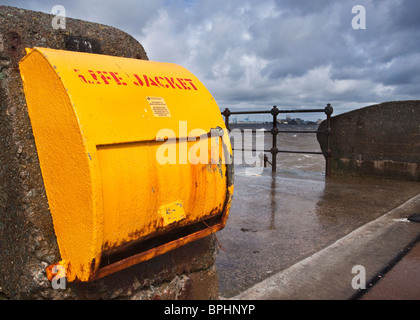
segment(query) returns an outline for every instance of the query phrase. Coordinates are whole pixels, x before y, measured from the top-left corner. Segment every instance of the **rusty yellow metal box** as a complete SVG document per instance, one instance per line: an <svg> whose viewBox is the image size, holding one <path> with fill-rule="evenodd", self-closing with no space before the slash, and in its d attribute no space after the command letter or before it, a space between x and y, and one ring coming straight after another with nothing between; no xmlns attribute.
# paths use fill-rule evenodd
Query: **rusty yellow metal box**
<svg viewBox="0 0 420 320"><path fill-rule="evenodd" d="M20 70L40 164L62 261L56 262L65 268L68 281L88 281L102 277L216 232L224 227L228 215L233 189L230 140L219 109L213 97L201 82L188 70L175 64L41 48L27 49L27 54L20 62ZM52 277L51 265L47 273Z"/></svg>

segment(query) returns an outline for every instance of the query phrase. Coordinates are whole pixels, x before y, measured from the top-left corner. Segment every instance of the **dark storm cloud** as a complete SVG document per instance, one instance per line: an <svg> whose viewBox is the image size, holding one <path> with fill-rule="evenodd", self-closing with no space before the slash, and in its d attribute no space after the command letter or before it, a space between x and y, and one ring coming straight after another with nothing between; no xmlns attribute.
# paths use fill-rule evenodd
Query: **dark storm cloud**
<svg viewBox="0 0 420 320"><path fill-rule="evenodd" d="M350 109L384 101L419 98L420 50L420 2L413 0L348 0L344 1L326 0L274 0L270 1L218 0L175 1L163 0L81 1L0 1L2 3L47 12L56 4L64 4L68 16L111 25L130 33L144 45L150 59L181 64L197 75L215 97L221 107L242 108L269 107L273 104L290 107L319 107L329 102L334 104L337 112L343 112ZM366 10L366 29L353 30L352 21L356 14L351 12L354 5L362 5Z"/></svg>

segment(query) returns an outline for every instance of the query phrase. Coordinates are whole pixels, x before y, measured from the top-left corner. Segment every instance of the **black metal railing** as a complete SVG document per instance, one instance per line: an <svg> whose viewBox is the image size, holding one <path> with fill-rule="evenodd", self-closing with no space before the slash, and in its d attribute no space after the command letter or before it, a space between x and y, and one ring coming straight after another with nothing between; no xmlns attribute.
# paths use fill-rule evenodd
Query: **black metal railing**
<svg viewBox="0 0 420 320"><path fill-rule="evenodd" d="M271 163L268 161L268 157L264 154L264 165L267 161L272 167L272 172L276 172L277 166L276 155L279 153L288 153L311 154L323 154L326 161L325 172L325 176L330 176L330 160L331 156L330 143L330 139L332 132L330 124L333 111L331 104L328 104L324 109L307 109L285 110L279 110L275 105L271 110L265 111L244 111L232 112L227 108L221 113L225 118L225 123L226 127L230 132L229 119L231 115L260 114L271 114L273 117L271 133L273 137L272 142L272 146L270 150L264 150L264 152L271 153L272 157ZM327 146L325 152L303 151L279 150L277 147L277 133L307 133L326 134ZM314 130L310 131L304 130L279 130L277 126L278 125L277 116L281 113L318 113L322 112L326 114L326 129L322 131ZM255 149L249 150L240 149L243 151L256 151Z"/></svg>

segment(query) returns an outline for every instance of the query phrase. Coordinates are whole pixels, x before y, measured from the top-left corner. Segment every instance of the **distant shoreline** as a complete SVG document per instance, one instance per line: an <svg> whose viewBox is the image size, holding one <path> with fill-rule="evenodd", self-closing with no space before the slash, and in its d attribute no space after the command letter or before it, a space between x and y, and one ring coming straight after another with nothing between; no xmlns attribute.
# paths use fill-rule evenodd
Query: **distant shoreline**
<svg viewBox="0 0 420 320"><path fill-rule="evenodd" d="M241 130L246 129L259 130L257 129L271 130L273 126L272 122L249 122L247 123L229 123L229 127L231 130L234 129L239 129ZM312 130L317 129L319 125L317 123L311 122L313 123L299 124L282 124L278 123L276 127L280 130L294 130L298 129L305 130Z"/></svg>

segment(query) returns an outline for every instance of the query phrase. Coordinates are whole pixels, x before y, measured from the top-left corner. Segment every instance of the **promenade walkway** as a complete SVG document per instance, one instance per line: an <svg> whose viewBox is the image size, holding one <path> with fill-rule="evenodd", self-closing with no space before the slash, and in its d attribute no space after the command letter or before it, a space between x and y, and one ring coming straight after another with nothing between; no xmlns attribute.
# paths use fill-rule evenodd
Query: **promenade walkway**
<svg viewBox="0 0 420 320"><path fill-rule="evenodd" d="M420 299L420 247L415 245L420 235L420 223L409 221L409 217L420 212L420 183L363 178L325 178L322 173L314 173L291 171L281 171L274 175L267 169L260 175L249 174L243 167L235 167L235 191L230 215L225 229L217 233L217 238L222 247L217 258L217 264L221 299L303 299L307 300L338 299ZM356 289L365 283L367 289Z"/></svg>

